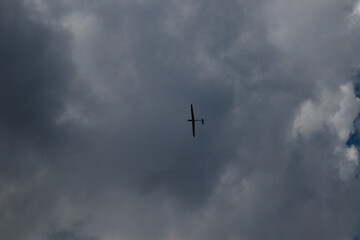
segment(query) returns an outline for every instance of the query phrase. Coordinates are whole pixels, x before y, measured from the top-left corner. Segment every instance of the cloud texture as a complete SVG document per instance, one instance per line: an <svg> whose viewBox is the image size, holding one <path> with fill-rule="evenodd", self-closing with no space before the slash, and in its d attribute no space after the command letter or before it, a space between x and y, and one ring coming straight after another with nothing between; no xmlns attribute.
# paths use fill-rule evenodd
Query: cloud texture
<svg viewBox="0 0 360 240"><path fill-rule="evenodd" d="M5 0L0 3L0 35L3 40L0 46L0 130L0 239L98 240L141 239L295 239L357 239L359 234L360 202L358 171L358 149L359 77L360 3L356 1L312 0L299 1L291 0L249 1L233 0L197 2L188 0L82 1ZM192 102L196 116L205 117L205 125L197 127L197 137L193 139L188 119Z"/></svg>

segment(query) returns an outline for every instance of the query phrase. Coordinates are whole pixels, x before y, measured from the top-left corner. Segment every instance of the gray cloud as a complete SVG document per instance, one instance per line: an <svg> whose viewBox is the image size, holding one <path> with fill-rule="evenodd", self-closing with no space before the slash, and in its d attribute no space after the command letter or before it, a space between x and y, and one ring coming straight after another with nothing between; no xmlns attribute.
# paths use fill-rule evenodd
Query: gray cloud
<svg viewBox="0 0 360 240"><path fill-rule="evenodd" d="M34 148L40 147L44 149L54 144L58 144L60 132L54 122L62 110L62 98L66 97L68 83L73 71L69 58L68 36L61 32L55 31L40 23L30 20L20 1L3 1L0 6L1 18L0 34L4 37L1 46L1 93L0 110L2 153L1 169L2 177L8 176L17 178L20 170L27 167L32 168L31 160L27 162L30 157L22 154L27 151L32 152ZM25 173L30 169L24 169Z"/></svg>
<svg viewBox="0 0 360 240"><path fill-rule="evenodd" d="M8 36L1 48L1 84L5 90L0 105L0 128L4 130L0 176L1 183L0 204L3 213L0 217L1 237L15 239L220 239L350 239L357 234L359 200L358 181L355 177L358 154L356 149L346 145L353 121L358 113L358 103L350 83L351 69L359 64L358 50L359 30L356 2L273 1L209 1L202 3L190 1L68 1L48 3L43 1L7 2L1 3L1 34ZM197 128L197 137L193 139L188 121L192 102L197 116L205 118L205 125ZM21 216L23 220L18 225L15 220ZM75 224L81 222L81 229ZM55 220L56 226L49 224Z"/></svg>
<svg viewBox="0 0 360 240"><path fill-rule="evenodd" d="M21 1L1 1L0 6L0 34L2 41L0 48L0 82L1 88L0 99L0 125L1 133L0 140L1 144L0 151L0 206L1 238L8 239L22 239L29 238L36 232L39 221L48 218L50 209L56 197L56 191L52 190L51 179L46 171L48 163L54 158L50 153L59 151L58 146L63 145L63 137L62 128L57 126L55 122L62 110L62 101L67 95L67 86L73 74L73 67L70 62L69 35L59 29L53 29L49 26L31 19Z"/></svg>
<svg viewBox="0 0 360 240"><path fill-rule="evenodd" d="M53 224L51 227L52 230L51 231L48 235L48 239L53 240L96 240L97 238L92 237L83 235L81 232L82 225L85 224L82 222L77 222L68 229L57 229L55 225Z"/></svg>

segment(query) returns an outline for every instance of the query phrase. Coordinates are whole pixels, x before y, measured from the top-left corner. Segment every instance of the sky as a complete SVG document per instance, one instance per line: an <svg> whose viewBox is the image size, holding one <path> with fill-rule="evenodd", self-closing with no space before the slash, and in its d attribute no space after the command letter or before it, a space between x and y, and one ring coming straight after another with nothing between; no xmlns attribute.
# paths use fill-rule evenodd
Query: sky
<svg viewBox="0 0 360 240"><path fill-rule="evenodd" d="M281 239L304 240L360 240L360 172L359 163L360 131L360 1L354 0L221 0L196 1L186 0L64 0L60 1L30 0L1 0L0 8L0 239L25 240L219 240L276 240ZM205 125L197 125L196 139L192 137L189 104L193 104L196 117L205 119Z"/></svg>

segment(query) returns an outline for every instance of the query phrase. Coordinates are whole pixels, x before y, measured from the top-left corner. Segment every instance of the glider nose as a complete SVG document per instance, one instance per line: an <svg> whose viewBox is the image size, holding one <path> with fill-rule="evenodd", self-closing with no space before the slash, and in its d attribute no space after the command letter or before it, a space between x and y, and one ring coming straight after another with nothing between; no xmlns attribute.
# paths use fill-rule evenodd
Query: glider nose
<svg viewBox="0 0 360 240"><path fill-rule="evenodd" d="M202 119L202 124L204 124L204 119Z"/></svg>

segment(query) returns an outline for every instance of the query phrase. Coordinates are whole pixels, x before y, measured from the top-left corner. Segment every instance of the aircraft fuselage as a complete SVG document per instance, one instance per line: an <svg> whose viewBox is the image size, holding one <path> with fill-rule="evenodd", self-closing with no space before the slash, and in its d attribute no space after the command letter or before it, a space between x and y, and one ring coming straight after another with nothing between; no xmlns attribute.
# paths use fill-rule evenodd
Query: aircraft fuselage
<svg viewBox="0 0 360 240"><path fill-rule="evenodd" d="M195 122L199 121L203 122L201 123L204 124L204 119L195 119L194 115L193 106L191 103L191 115L192 119L190 119L186 120L192 122L192 127L193 137L195 137Z"/></svg>

